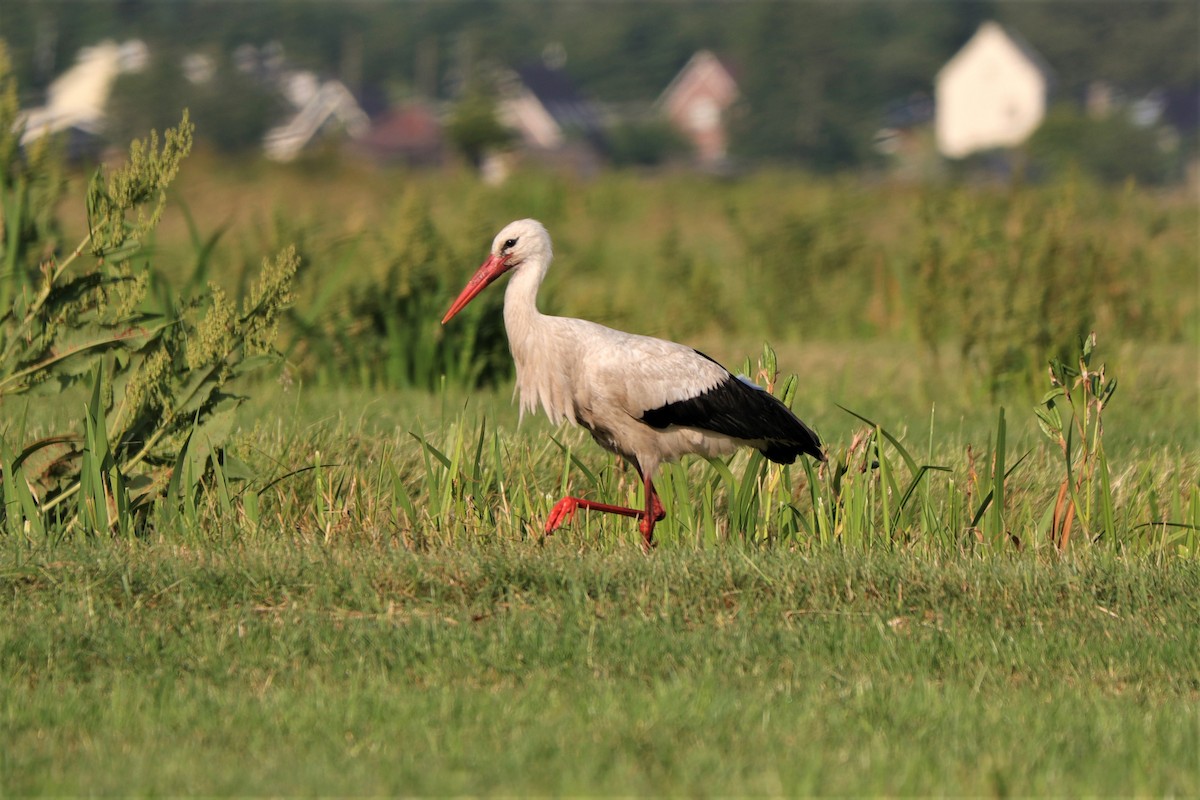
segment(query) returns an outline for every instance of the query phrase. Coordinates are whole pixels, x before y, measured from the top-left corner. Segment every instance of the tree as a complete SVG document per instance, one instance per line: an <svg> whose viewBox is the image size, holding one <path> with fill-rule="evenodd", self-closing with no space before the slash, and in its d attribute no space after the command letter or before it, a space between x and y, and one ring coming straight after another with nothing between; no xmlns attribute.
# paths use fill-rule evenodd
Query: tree
<svg viewBox="0 0 1200 800"><path fill-rule="evenodd" d="M1103 181L1118 182L1131 178L1143 184L1159 184L1176 177L1177 160L1162 149L1159 129L1138 127L1131 122L1126 113L1116 113L1104 119L1090 118L1065 105L1052 110L1028 144L1028 153L1034 165L1056 172L1075 167Z"/></svg>
<svg viewBox="0 0 1200 800"><path fill-rule="evenodd" d="M485 90L477 80L469 86L455 106L447 127L447 135L451 143L476 169L480 166L486 153L492 149L502 147L511 141L512 133L499 122L494 94Z"/></svg>
<svg viewBox="0 0 1200 800"><path fill-rule="evenodd" d="M159 51L149 66L140 72L125 74L118 78L109 101L107 136L111 142L127 141L143 130L165 128L177 116L179 107L188 107L196 121L197 137L225 153L259 147L266 131L281 119L287 107L278 93L252 76L237 71L227 59L213 59L215 68L211 77L203 83L192 83L183 74L180 51Z"/></svg>
<svg viewBox="0 0 1200 800"><path fill-rule="evenodd" d="M659 121L627 123L616 127L609 131L607 138L609 155L614 166L654 166L659 165L678 155L686 153L687 147L685 143L668 123Z"/></svg>

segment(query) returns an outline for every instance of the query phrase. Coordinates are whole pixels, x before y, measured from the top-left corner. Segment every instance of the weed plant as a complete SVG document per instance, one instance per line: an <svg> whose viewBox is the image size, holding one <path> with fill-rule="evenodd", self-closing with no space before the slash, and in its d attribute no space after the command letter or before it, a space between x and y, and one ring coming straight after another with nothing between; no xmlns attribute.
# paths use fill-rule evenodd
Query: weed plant
<svg viewBox="0 0 1200 800"><path fill-rule="evenodd" d="M153 509L170 515L180 495L194 495L218 455L239 398L228 390L232 382L269 363L296 263L294 250L267 261L238 308L217 285L178 294L144 260L143 244L162 218L168 188L191 149L193 127L185 111L178 127L133 142L123 166L94 173L86 192L87 231L73 248L61 253L55 227L43 219L46 203L57 197L59 165L51 146L35 146L28 157L16 146L22 131L15 118L15 91L0 50L0 157L0 215L1 297L8 301L0 310L0 527L7 535L38 540L71 532L135 534ZM43 432L40 426L61 422L37 406L46 396L76 401L83 414L62 427Z"/></svg>
<svg viewBox="0 0 1200 800"><path fill-rule="evenodd" d="M432 390L445 381L458 386L491 385L508 377L511 367L499 312L500 297L489 298L479 310L468 315L462 328L441 329L439 323L445 298L453 293L452 280L474 254L455 246L436 228L425 209L415 203L401 210L392 226L358 240L349 241L339 248L338 262L350 268L350 264L380 262L378 270L350 284L328 282L326 255L313 253L299 279L302 293L317 280L314 302L292 308L290 318L294 332L287 353L293 364L322 384L348 380L358 385L385 388L416 387Z"/></svg>

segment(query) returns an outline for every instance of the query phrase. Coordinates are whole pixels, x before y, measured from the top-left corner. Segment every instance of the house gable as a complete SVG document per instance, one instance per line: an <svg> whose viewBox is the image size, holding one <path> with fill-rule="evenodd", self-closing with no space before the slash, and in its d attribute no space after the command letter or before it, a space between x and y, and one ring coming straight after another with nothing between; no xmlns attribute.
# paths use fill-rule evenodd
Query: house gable
<svg viewBox="0 0 1200 800"><path fill-rule="evenodd" d="M288 121L267 131L264 137L264 151L268 158L278 161L289 161L294 159L330 125L339 125L354 138L364 136L369 129L369 120L349 90L340 81L330 80L320 84L318 89Z"/></svg>
<svg viewBox="0 0 1200 800"><path fill-rule="evenodd" d="M545 154L573 149L583 149L595 154L605 149L602 119L597 107L579 91L563 70L542 64L527 65L509 74L502 85L503 98L499 110L501 121L516 132L520 140L529 150Z"/></svg>
<svg viewBox="0 0 1200 800"><path fill-rule="evenodd" d="M691 142L699 160L704 163L714 163L724 159L727 149L727 135L724 122L725 111L737 100L738 88L730 72L714 54L705 50L696 53L662 93L659 103L671 125Z"/></svg>

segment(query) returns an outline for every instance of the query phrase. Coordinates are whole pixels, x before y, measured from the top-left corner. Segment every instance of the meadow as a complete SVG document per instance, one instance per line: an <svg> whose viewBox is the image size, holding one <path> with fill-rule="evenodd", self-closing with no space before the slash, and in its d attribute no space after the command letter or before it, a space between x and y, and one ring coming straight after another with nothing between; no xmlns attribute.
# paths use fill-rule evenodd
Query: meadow
<svg viewBox="0 0 1200 800"><path fill-rule="evenodd" d="M1092 553L1069 559L930 557L908 552L661 548L648 559L631 543L600 550L593 544L482 542L423 552L364 540L302 541L277 533L252 542L199 534L152 541L65 544L50 555L6 552L3 576L9 620L0 630L4 739L0 773L6 794L300 795L431 794L752 794L1192 795L1199 789L1197 572L1178 565Z"/></svg>
<svg viewBox="0 0 1200 800"><path fill-rule="evenodd" d="M179 298L179 364L190 361L213 319L241 320L212 372L169 371L145 392L183 426L161 434L162 453L124 455L131 417L109 383L151 348L105 351L108 372L77 372L55 402L2 390L6 514L0 568L8 621L0 630L0 791L11 794L750 794L1194 794L1200 791L1200 567L1200 293L1194 196L1068 180L1039 185L920 186L779 172L722 180L683 174L612 173L584 181L536 172L487 188L465 172L413 173L322 159L286 168L199 155L184 162L162 219L137 250L158 271L143 305ZM772 388L823 435L831 462L778 468L753 455L671 466L657 482L669 513L646 557L628 520L582 514L550 538L540 534L544 515L565 490L636 505L638 480L577 429L550 427L541 416L518 423L496 289L444 329L437 322L504 222L526 215L547 223L557 250L541 308L688 342ZM77 429L86 479L53 495L33 444ZM80 212L83 175L70 182L56 235L73 244L95 223ZM242 375L240 354L270 333L281 360ZM271 275L280 306L262 326L252 317ZM169 403L195 385L212 386L205 403Z"/></svg>

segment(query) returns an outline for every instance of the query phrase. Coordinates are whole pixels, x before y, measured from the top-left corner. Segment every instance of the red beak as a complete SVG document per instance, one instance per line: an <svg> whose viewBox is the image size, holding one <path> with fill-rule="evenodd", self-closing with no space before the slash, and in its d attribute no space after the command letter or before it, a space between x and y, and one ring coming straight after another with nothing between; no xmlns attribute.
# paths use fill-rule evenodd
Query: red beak
<svg viewBox="0 0 1200 800"><path fill-rule="evenodd" d="M445 324L468 304L479 293L503 274L508 268L502 255L492 254L478 269L442 319L442 324Z"/></svg>

